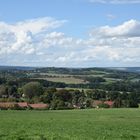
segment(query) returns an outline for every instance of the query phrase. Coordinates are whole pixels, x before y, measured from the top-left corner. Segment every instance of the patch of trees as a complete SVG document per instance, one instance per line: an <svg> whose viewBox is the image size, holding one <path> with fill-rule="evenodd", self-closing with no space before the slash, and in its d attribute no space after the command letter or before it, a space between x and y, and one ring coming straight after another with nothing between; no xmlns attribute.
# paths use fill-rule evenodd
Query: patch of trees
<svg viewBox="0 0 140 140"><path fill-rule="evenodd" d="M50 104L50 108L53 109L60 109L64 108L64 109L68 108L72 108L75 106L79 108L84 108L93 107L92 104L94 100L109 101L114 101L114 107L138 107L138 103L140 103L140 94L136 93L120 92L116 91L112 91L108 92L103 90L88 90L84 91L74 90L69 90L61 89L63 90L58 90L51 88L53 89L46 89L45 93L43 94L42 94L41 98L40 98L42 102ZM102 105L106 108L107 108L107 105Z"/></svg>
<svg viewBox="0 0 140 140"><path fill-rule="evenodd" d="M0 85L6 83L6 79L4 78L0 78Z"/></svg>
<svg viewBox="0 0 140 140"><path fill-rule="evenodd" d="M140 81L133 82L127 81L116 81L118 82L111 83L104 85L100 85L100 89L101 88L105 90L114 91L118 91L133 92L140 92Z"/></svg>
<svg viewBox="0 0 140 140"><path fill-rule="evenodd" d="M0 85L0 101L5 102L13 101L17 102L22 101L32 103L37 103L41 102L49 104L49 108L52 109L69 109L77 107L78 108L88 108L93 107L92 103L96 100L103 101L113 101L114 103L114 107L138 107L138 103L140 103L140 93L138 92L128 92L122 91L124 92L116 91L108 91L101 89L85 90L79 91L81 90L68 90L64 89L58 90L56 88L44 87L42 83L34 81L30 82L28 82L19 88L17 82L13 81L8 81L6 85L4 84ZM99 107L103 107L105 108L109 107L105 104L103 104Z"/></svg>

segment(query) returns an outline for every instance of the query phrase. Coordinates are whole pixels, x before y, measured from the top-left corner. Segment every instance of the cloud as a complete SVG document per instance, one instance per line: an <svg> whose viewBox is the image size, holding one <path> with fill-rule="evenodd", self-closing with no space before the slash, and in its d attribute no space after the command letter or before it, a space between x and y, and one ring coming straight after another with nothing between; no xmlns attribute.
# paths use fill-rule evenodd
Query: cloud
<svg viewBox="0 0 140 140"><path fill-rule="evenodd" d="M90 2L95 3L108 4L139 4L140 2L140 0L90 0Z"/></svg>
<svg viewBox="0 0 140 140"><path fill-rule="evenodd" d="M64 20L59 21L52 18L44 17L46 18L40 18L18 22L14 24L9 24L4 22L0 22L0 53L5 52L6 54L13 53L22 53L29 54L34 52L36 48L35 47L38 43L36 42L40 41L38 42L42 41L41 38L39 38L40 35L44 35L44 31L45 32L47 32L50 30L60 27L66 21ZM48 33L45 33L46 34Z"/></svg>
<svg viewBox="0 0 140 140"><path fill-rule="evenodd" d="M88 45L92 46L96 46L93 50L94 53L97 49L97 45L100 49L101 48L97 53L96 51L96 55L102 56L101 59L103 59L111 63L112 62L116 63L116 65L119 61L119 65L124 65L124 64L132 66L133 65L140 65L140 56L139 58L140 50L140 22L135 20L130 20L125 22L120 25L112 27L108 26L104 26L96 28L93 29L90 34L90 38L87 42Z"/></svg>
<svg viewBox="0 0 140 140"><path fill-rule="evenodd" d="M76 38L69 36L62 32L59 32L56 30L66 22L65 20L58 20L51 18L40 18L18 22L14 24L4 23L6 22L0 22L0 65L11 65L46 66L56 66L81 67L104 66L140 66L140 56L139 58L140 50L140 22L135 20L130 20L123 23L119 25L113 27L109 26L104 26L95 28L90 31L90 35L85 39L80 38Z"/></svg>
<svg viewBox="0 0 140 140"><path fill-rule="evenodd" d="M124 22L122 25L116 26L115 27L105 26L93 29L93 32L92 30L91 35L95 35L99 37L139 37L140 35L140 22L135 20L131 20Z"/></svg>
<svg viewBox="0 0 140 140"><path fill-rule="evenodd" d="M46 17L42 18L39 18L27 20L15 23L16 24L9 24L2 22L0 22L0 29L5 32L5 31L9 31L17 33L18 31L22 31L27 32L27 31L32 33L33 34L37 34L37 33L45 31L49 29L54 29L61 26L62 25L67 21L65 20L63 20L59 21L54 19L50 17Z"/></svg>

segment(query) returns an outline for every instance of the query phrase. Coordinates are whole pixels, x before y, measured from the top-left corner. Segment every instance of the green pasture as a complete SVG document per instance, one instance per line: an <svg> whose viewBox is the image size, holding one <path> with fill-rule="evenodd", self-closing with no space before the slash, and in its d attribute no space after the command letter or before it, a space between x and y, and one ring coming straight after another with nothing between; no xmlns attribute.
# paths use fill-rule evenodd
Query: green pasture
<svg viewBox="0 0 140 140"><path fill-rule="evenodd" d="M40 111L0 111L0 140L140 140L140 109L90 109L88 110L74 110Z"/></svg>

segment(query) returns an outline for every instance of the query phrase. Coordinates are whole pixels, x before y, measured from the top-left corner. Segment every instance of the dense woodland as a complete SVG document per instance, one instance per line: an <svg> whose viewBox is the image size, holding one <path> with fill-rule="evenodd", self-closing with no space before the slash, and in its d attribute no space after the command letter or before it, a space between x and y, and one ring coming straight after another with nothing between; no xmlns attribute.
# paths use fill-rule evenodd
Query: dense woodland
<svg viewBox="0 0 140 140"><path fill-rule="evenodd" d="M119 108L122 107L137 107L140 102L140 73L122 71L102 68L95 68L79 69L57 68L31 68L26 69L20 68L22 69L12 68L5 68L0 70L0 102L18 102L41 103L45 103L49 105L49 109L71 109L75 106L78 108L93 108L93 102L98 100L101 101L114 101L113 107ZM65 74L70 75L76 78L83 79L86 83L69 84L61 82L54 82L43 79L40 78L44 77L51 73L58 74L61 78L61 74ZM102 102L101 107L110 107L103 103ZM49 75L51 77L56 77L56 75ZM107 81L109 80L114 80L112 81Z"/></svg>

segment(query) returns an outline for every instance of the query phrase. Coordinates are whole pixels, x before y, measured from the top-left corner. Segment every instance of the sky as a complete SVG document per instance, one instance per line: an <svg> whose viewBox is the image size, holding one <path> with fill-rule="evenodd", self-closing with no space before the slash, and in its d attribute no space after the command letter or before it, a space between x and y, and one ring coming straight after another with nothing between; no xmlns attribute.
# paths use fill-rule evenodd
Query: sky
<svg viewBox="0 0 140 140"><path fill-rule="evenodd" d="M53 67L136 67L140 67L140 0L4 0L0 2L0 65L21 66L30 66Z"/></svg>

